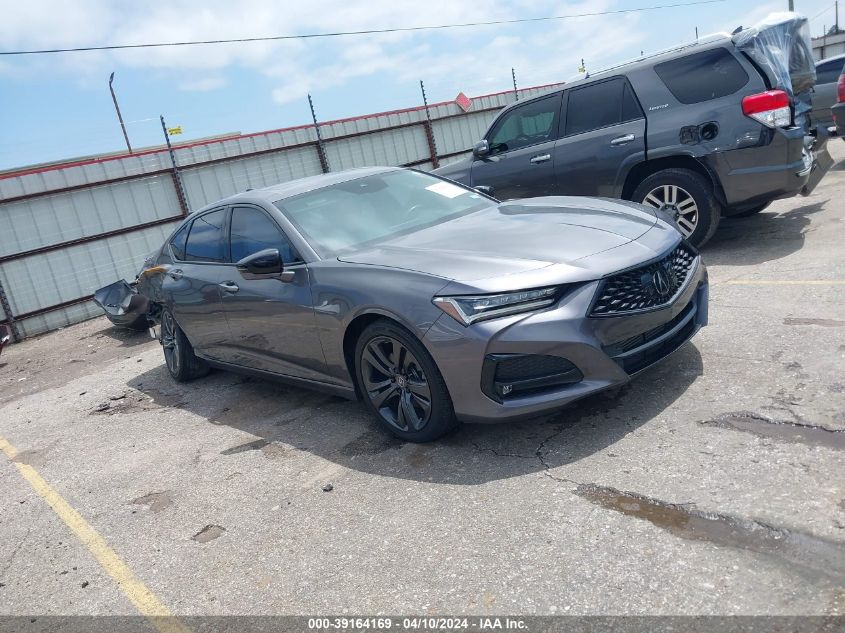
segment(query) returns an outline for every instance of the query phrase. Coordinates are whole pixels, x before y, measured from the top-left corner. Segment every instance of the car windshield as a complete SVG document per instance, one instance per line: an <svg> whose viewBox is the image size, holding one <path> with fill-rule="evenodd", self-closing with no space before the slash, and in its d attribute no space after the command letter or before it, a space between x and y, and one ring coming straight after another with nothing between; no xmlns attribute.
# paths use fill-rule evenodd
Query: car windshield
<svg viewBox="0 0 845 633"><path fill-rule="evenodd" d="M463 216L494 204L490 199L474 191L423 173L409 170L402 170L368 176L340 183L276 202L276 205L298 229L318 254L325 257L376 244Z"/></svg>

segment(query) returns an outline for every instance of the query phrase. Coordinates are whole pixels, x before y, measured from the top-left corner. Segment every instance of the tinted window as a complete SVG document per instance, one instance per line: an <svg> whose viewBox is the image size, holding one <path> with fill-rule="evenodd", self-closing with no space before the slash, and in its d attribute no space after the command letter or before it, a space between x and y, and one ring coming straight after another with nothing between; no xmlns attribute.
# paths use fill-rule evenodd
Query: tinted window
<svg viewBox="0 0 845 633"><path fill-rule="evenodd" d="M634 120L642 116L638 105L624 80L620 79L615 79L579 88L571 91L568 97L566 131L567 135L577 134L617 124L624 121Z"/></svg>
<svg viewBox="0 0 845 633"><path fill-rule="evenodd" d="M662 63L655 66L655 71L663 82L678 101L685 104L698 103L732 94L744 86L748 81L748 75L734 56L724 48L716 48Z"/></svg>
<svg viewBox="0 0 845 633"><path fill-rule="evenodd" d="M254 253L270 248L279 249L283 262L290 263L299 260L293 248L276 224L265 212L253 207L235 207L232 212L230 232L231 256L231 261L236 262Z"/></svg>
<svg viewBox="0 0 845 633"><path fill-rule="evenodd" d="M634 95L631 86L625 83L624 93L622 107L622 121L625 122L635 120L643 117L642 111Z"/></svg>
<svg viewBox="0 0 845 633"><path fill-rule="evenodd" d="M559 101L559 94L554 96L525 104L509 111L498 121L489 138L491 152L500 153L543 142L554 138L554 127Z"/></svg>
<svg viewBox="0 0 845 633"><path fill-rule="evenodd" d="M189 224L185 224L174 236L170 242L172 250L177 260L185 260L185 246Z"/></svg>
<svg viewBox="0 0 845 633"><path fill-rule="evenodd" d="M320 254L325 257L341 252L394 240L400 241L405 236L493 206L494 202L470 189L450 183L430 175L408 170L396 170L339 183L276 202L276 205L297 228L304 239ZM436 231L416 243L417 248L427 248L434 252L443 245Z"/></svg>
<svg viewBox="0 0 845 633"><path fill-rule="evenodd" d="M819 84L833 83L838 81L838 77L842 73L845 60L840 60L833 62L821 63L816 69L817 75L816 83Z"/></svg>
<svg viewBox="0 0 845 633"><path fill-rule="evenodd" d="M224 244L222 238L222 227L225 216L225 211L221 209L197 217L193 222L189 233L185 250L185 260L190 261L202 261L221 262L225 261L224 252Z"/></svg>

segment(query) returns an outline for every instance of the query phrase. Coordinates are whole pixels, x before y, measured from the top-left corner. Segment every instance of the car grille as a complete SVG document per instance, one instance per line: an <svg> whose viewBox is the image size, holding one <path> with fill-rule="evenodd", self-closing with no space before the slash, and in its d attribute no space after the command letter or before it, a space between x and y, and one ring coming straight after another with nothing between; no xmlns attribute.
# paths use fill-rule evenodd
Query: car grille
<svg viewBox="0 0 845 633"><path fill-rule="evenodd" d="M568 371L574 368L573 364L564 358L544 355L521 355L503 360L497 363L495 379L501 382L535 378Z"/></svg>
<svg viewBox="0 0 845 633"><path fill-rule="evenodd" d="M661 260L637 268L613 275L605 279L601 287L591 313L593 317L612 316L657 308L670 303L684 285L694 267L697 256L688 246L681 244Z"/></svg>

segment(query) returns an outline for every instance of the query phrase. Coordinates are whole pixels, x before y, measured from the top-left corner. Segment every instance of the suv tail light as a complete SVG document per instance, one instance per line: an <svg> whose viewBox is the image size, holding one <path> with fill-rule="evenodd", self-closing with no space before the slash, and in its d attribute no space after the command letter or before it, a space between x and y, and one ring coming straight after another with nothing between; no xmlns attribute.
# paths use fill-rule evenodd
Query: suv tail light
<svg viewBox="0 0 845 633"><path fill-rule="evenodd" d="M772 90L743 97L742 104L743 113L768 127L788 127L791 123L791 111L788 94L781 90Z"/></svg>
<svg viewBox="0 0 845 633"><path fill-rule="evenodd" d="M838 82L838 90L837 101L841 103L845 102L845 73L839 75Z"/></svg>

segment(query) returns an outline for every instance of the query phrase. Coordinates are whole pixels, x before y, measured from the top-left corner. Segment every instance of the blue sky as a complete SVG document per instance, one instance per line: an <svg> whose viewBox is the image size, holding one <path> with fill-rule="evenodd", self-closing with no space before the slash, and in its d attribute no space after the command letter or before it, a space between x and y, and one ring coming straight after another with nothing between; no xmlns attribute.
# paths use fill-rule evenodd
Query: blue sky
<svg viewBox="0 0 845 633"><path fill-rule="evenodd" d="M320 120L327 120L421 104L418 81L424 79L430 101L452 100L460 90L471 96L510 88L510 68L515 66L520 87L563 81L574 76L582 56L593 69L693 39L697 25L701 35L749 24L773 11L786 9L787 1L729 0L716 4L537 23L295 41L13 57L0 57L0 169L122 149L123 141L108 90L108 73L116 71L115 85L133 147L162 143L159 114L185 130L179 141L236 131L252 132L310 122L306 93L312 93ZM575 3L549 0L368 0L313 0L309 2L282 0L151 0L141 3L101 0L0 0L0 50L242 37L411 26L560 15L685 2L690 0L582 0ZM833 22L833 0L795 0L796 10L810 17L813 36Z"/></svg>

